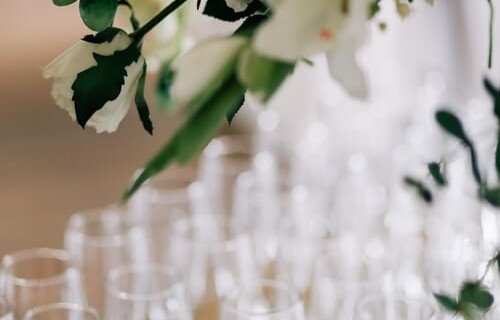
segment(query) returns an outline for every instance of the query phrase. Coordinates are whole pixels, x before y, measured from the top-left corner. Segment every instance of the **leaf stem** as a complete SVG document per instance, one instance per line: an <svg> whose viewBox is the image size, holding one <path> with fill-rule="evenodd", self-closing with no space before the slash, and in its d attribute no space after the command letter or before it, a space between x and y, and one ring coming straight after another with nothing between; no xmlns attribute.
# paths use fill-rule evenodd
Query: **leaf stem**
<svg viewBox="0 0 500 320"><path fill-rule="evenodd" d="M145 35L161 22L169 15L179 8L183 4L188 0L174 0L160 12L149 21L143 26L139 29L130 35L139 42L140 42Z"/></svg>
<svg viewBox="0 0 500 320"><path fill-rule="evenodd" d="M491 69L492 65L493 44L493 34L494 14L494 8L492 2L492 0L487 0L489 6L490 12L489 32L489 43L488 64L488 68Z"/></svg>

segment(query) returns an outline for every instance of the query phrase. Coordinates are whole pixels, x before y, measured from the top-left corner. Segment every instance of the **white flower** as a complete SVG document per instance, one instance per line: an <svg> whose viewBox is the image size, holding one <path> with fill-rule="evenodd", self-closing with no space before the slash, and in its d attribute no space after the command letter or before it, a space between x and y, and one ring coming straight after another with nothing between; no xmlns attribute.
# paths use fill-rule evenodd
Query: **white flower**
<svg viewBox="0 0 500 320"><path fill-rule="evenodd" d="M77 77L77 74L97 64L93 56L94 53L105 56L112 55L114 52L126 49L132 42L131 38L124 32L120 31L114 37L111 42L96 43L92 43L81 40L66 51L56 58L43 69L44 76L47 78L52 77L54 81L51 94L57 105L68 112L72 119L76 120L75 105L73 99L73 93L72 86ZM132 102L137 81L142 73L144 60L141 56L137 61L131 64L125 68L127 74L124 84L118 97L112 101L108 101L102 108L95 112L86 124L88 126L94 127L98 133L116 131L119 124L126 114Z"/></svg>
<svg viewBox="0 0 500 320"><path fill-rule="evenodd" d="M252 2L252 0L225 0L227 5L232 8L235 12L241 12L245 10L250 2Z"/></svg>
<svg viewBox="0 0 500 320"><path fill-rule="evenodd" d="M232 36L234 37L219 38L211 39L201 43L179 58L173 65L174 77L171 89L172 100L182 105L187 104L196 100L203 94L208 92L220 82L220 79L225 77L230 72L235 65L239 53L248 40L242 37Z"/></svg>
<svg viewBox="0 0 500 320"><path fill-rule="evenodd" d="M367 86L363 75L356 62L356 53L366 40L368 12L369 4L372 0L283 0L273 4L275 12L272 18L257 33L254 44L258 52L279 59L295 61L314 54L324 52L327 56L331 75L353 96L364 98L367 94Z"/></svg>

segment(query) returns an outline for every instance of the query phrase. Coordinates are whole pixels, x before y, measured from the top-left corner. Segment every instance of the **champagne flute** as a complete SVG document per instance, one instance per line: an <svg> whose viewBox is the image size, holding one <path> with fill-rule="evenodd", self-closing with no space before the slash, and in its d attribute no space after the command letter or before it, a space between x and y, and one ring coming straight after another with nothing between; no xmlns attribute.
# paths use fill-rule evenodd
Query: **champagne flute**
<svg viewBox="0 0 500 320"><path fill-rule="evenodd" d="M200 215L178 220L174 226L171 243L172 265L183 272L186 278L186 289L188 296L188 301L193 309L193 315L196 320L203 319L214 320L219 319L220 297L228 293L232 288L235 282L242 276L251 277L251 262L248 237L234 229L230 219L219 219L209 215Z"/></svg>
<svg viewBox="0 0 500 320"><path fill-rule="evenodd" d="M4 274L4 279L3 288L8 301L12 308L14 319L21 319L27 310L38 306L61 302L80 302L83 295L78 271L71 265L69 253L61 250L45 248L38 248L21 251L7 255L3 258L2 263Z"/></svg>
<svg viewBox="0 0 500 320"><path fill-rule="evenodd" d="M22 320L100 320L99 316L96 310L79 304L69 303L55 303L57 304L46 305L38 307L33 308L27 311Z"/></svg>
<svg viewBox="0 0 500 320"><path fill-rule="evenodd" d="M417 300L394 298L378 296L369 296L364 298L357 304L353 320L429 320L436 319L437 312L434 306L428 300Z"/></svg>
<svg viewBox="0 0 500 320"><path fill-rule="evenodd" d="M116 207L108 207L77 213L71 217L65 234L65 246L76 266L80 270L85 287L87 303L96 309L101 315L104 311L106 282L109 271L115 268L135 263L148 261L145 232L141 227L132 225L127 216L124 208Z"/></svg>
<svg viewBox="0 0 500 320"><path fill-rule="evenodd" d="M299 292L289 283L271 280L259 280L251 283L241 284L224 297L222 304L221 320L248 320L252 319L267 320L303 320L305 319L302 301Z"/></svg>
<svg viewBox="0 0 500 320"><path fill-rule="evenodd" d="M112 270L109 275L107 291L106 320L135 320L150 319L154 320L173 319L191 319L190 311L187 304L185 290L181 275L169 267L158 265L138 265L134 266L127 266Z"/></svg>

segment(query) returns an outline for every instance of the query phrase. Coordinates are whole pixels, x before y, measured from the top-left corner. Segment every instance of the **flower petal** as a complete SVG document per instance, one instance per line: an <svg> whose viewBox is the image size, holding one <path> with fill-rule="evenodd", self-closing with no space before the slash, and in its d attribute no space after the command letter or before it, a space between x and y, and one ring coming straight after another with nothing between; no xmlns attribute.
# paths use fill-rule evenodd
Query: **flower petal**
<svg viewBox="0 0 500 320"><path fill-rule="evenodd" d="M215 85L220 77L235 61L238 53L248 40L246 38L232 36L234 37L212 39L202 43L191 50L174 63L173 67L174 73L174 78L171 90L173 100L181 104L189 103L196 99L210 87Z"/></svg>
<svg viewBox="0 0 500 320"><path fill-rule="evenodd" d="M140 77L143 71L144 58L140 57L138 61L133 63L125 68L127 72L127 77L125 78L125 82L121 89L120 95L115 100L107 102L101 109L94 113L87 123L86 125L96 129L97 133L108 132L114 132L127 113L132 103L139 77Z"/></svg>
<svg viewBox="0 0 500 320"><path fill-rule="evenodd" d="M276 58L287 60L297 60L315 53L327 51L335 42L339 31L344 23L345 17L342 6L343 0L288 0L282 2L277 6L274 14L270 21L260 28L256 36L254 45L257 51L263 54Z"/></svg>
<svg viewBox="0 0 500 320"><path fill-rule="evenodd" d="M66 77L76 75L77 73L97 64L93 57L93 53L97 53L101 55L110 55L117 51L124 50L131 44L132 40L125 32L120 31L113 39L111 42L106 42L98 44L94 43L90 43L82 40L79 41L56 58L51 62L42 70L45 77Z"/></svg>

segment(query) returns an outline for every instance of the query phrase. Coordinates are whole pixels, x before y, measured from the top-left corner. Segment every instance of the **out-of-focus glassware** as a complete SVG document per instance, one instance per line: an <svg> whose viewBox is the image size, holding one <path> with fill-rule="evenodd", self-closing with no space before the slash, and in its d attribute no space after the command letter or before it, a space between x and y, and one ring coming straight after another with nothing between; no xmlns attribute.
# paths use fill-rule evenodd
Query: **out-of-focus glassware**
<svg viewBox="0 0 500 320"><path fill-rule="evenodd" d="M210 211L215 215L227 216L231 215L233 199L233 190L236 179L240 173L247 171L251 168L253 159L252 137L245 135L228 135L213 139L203 151L199 172L200 181L205 185L210 206Z"/></svg>
<svg viewBox="0 0 500 320"><path fill-rule="evenodd" d="M83 296L79 273L71 264L70 257L68 253L62 250L42 248L21 251L4 256L2 261L3 277L3 290L8 301L12 309L14 319L21 319L26 311L34 307L61 302L80 302Z"/></svg>
<svg viewBox="0 0 500 320"><path fill-rule="evenodd" d="M173 229L171 244L172 265L183 272L186 278L186 289L188 296L188 303L192 306L194 319L215 320L219 319L220 297L228 293L236 282L242 277L252 277L252 260L249 249L250 243L244 235L235 231L230 220L215 218L210 215L201 215L194 217L178 220Z"/></svg>
<svg viewBox="0 0 500 320"><path fill-rule="evenodd" d="M107 291L106 320L138 320L149 319L153 320L170 319L191 319L190 310L187 303L185 290L183 279L180 274L168 267L159 265L145 265L141 266L132 266L120 268L112 270L109 276Z"/></svg>
<svg viewBox="0 0 500 320"><path fill-rule="evenodd" d="M353 320L430 320L437 319L437 311L430 301L424 300L409 300L394 298L386 298L382 296L369 296L371 297L366 297L357 304Z"/></svg>
<svg viewBox="0 0 500 320"><path fill-rule="evenodd" d="M13 320L13 317L12 310L9 303L6 298L2 297L0 297L0 320Z"/></svg>
<svg viewBox="0 0 500 320"><path fill-rule="evenodd" d="M334 319L351 319L356 303L363 297L370 294L381 294L389 289L385 280L384 245L376 239L362 245L358 241L348 238L339 240L333 248L333 246L319 257L316 263L313 276L312 293L312 317L317 320Z"/></svg>
<svg viewBox="0 0 500 320"><path fill-rule="evenodd" d="M99 316L96 310L79 304L69 303L55 303L57 304L52 304L33 308L27 311L22 320L100 320Z"/></svg>
<svg viewBox="0 0 500 320"><path fill-rule="evenodd" d="M303 305L299 293L291 284L284 282L268 280L259 280L251 283L241 284L237 286L227 295L223 299L221 315L220 320L248 320L252 319L267 320L305 320Z"/></svg>
<svg viewBox="0 0 500 320"><path fill-rule="evenodd" d="M168 243L172 225L174 221L182 217L186 217L193 213L193 209L198 208L197 204L200 200L190 186L196 179L196 171L187 169L183 170L178 169L169 175L165 174L155 178L140 190L137 195L133 198L128 210L129 215L134 224L144 229L147 239L149 260L154 263L165 264L169 264Z"/></svg>
<svg viewBox="0 0 500 320"><path fill-rule="evenodd" d="M72 216L65 233L65 246L76 266L80 271L85 288L87 304L97 309L100 314L104 312L106 282L109 271L117 267L148 261L146 239L144 230L131 224L124 208L114 207L109 207L78 213Z"/></svg>

